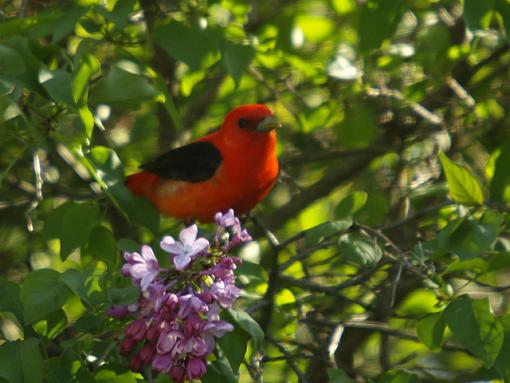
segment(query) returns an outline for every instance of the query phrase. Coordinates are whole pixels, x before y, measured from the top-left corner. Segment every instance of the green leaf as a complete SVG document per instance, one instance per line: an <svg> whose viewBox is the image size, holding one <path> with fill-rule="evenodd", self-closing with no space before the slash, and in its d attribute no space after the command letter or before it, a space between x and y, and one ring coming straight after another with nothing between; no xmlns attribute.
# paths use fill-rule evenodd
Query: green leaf
<svg viewBox="0 0 510 383"><path fill-rule="evenodd" d="M21 288L20 297L24 307L24 316L26 324L30 324L46 318L49 315L59 310L66 302L72 293L68 286L61 280L61 274L54 270L50 269L40 269L29 274L25 279Z"/></svg>
<svg viewBox="0 0 510 383"><path fill-rule="evenodd" d="M136 0L123 0L121 1L117 1L113 9L110 13L106 13L106 17L110 20L114 22L115 26L115 29L119 30L124 27L129 20L129 16L134 10L136 4Z"/></svg>
<svg viewBox="0 0 510 383"><path fill-rule="evenodd" d="M375 265L382 257L382 250L373 240L361 234L350 234L341 238L339 245L339 250L342 256L358 265L365 267L369 267Z"/></svg>
<svg viewBox="0 0 510 383"><path fill-rule="evenodd" d="M510 380L510 363L507 362L510 360L510 331L505 331L504 336L504 340L502 346L500 350L497 358L494 364L495 369L497 370L505 382Z"/></svg>
<svg viewBox="0 0 510 383"><path fill-rule="evenodd" d="M374 49L379 48L383 41L388 38L392 37L405 10L405 0L368 0L362 5L358 30L359 36L359 49L363 55Z"/></svg>
<svg viewBox="0 0 510 383"><path fill-rule="evenodd" d="M83 124L86 137L90 138L94 124L94 119L92 114L88 107L88 89L89 83L94 74L95 74L100 70L101 65L98 59L89 53L83 53L79 57L72 75L71 82L71 88L73 99L77 106L80 117Z"/></svg>
<svg viewBox="0 0 510 383"><path fill-rule="evenodd" d="M100 370L94 377L94 381L100 383L137 383L136 374L130 371L119 375L114 371L110 370Z"/></svg>
<svg viewBox="0 0 510 383"><path fill-rule="evenodd" d="M370 145L377 136L378 132L377 128L378 124L373 110L367 105L360 104L356 104L346 108L343 120L337 125L335 130L340 144L344 147L351 149L364 148Z"/></svg>
<svg viewBox="0 0 510 383"><path fill-rule="evenodd" d="M237 265L236 272L239 276L244 276L251 280L255 280L259 282L266 283L268 280L268 276L267 272L264 267L256 263L251 262L244 259L242 263Z"/></svg>
<svg viewBox="0 0 510 383"><path fill-rule="evenodd" d="M62 309L60 309L49 315L44 319L35 323L33 327L37 334L50 340L53 339L60 334L67 328L68 322L67 317L65 313Z"/></svg>
<svg viewBox="0 0 510 383"><path fill-rule="evenodd" d="M90 98L92 102L96 104L100 103L109 104L137 102L153 99L160 94L154 86L150 84L146 77L128 71L114 64L106 76L99 81L90 91Z"/></svg>
<svg viewBox="0 0 510 383"><path fill-rule="evenodd" d="M66 284L73 293L79 297L85 302L90 304L86 283L86 278L82 271L75 269L71 268L63 272L60 277L60 280Z"/></svg>
<svg viewBox="0 0 510 383"><path fill-rule="evenodd" d="M482 188L480 184L476 178L467 167L453 163L443 152L440 152L439 156L443 169L445 173L450 193L454 201L461 204L470 205L482 205L484 201L484 196Z"/></svg>
<svg viewBox="0 0 510 383"><path fill-rule="evenodd" d="M451 302L444 311L446 322L453 334L454 338L460 342L471 352L482 359L489 369L494 363L502 346L504 338L504 330L502 324L490 311L488 299L473 300L466 295L464 295L459 298Z"/></svg>
<svg viewBox="0 0 510 383"><path fill-rule="evenodd" d="M238 380L236 376L225 359L220 359L209 363L208 366L206 375L202 379L202 383L238 383Z"/></svg>
<svg viewBox="0 0 510 383"><path fill-rule="evenodd" d="M87 10L87 8L77 5L73 5L66 8L64 14L53 23L52 28L52 43L54 44L60 41L64 37L74 31L76 24L83 14L84 15Z"/></svg>
<svg viewBox="0 0 510 383"><path fill-rule="evenodd" d="M376 381L376 383L416 383L421 382L417 375L412 374L405 371L399 370L392 370L385 373L380 377Z"/></svg>
<svg viewBox="0 0 510 383"><path fill-rule="evenodd" d="M510 40L510 0L496 0L496 9L500 14L502 18L505 30L506 37L509 42Z"/></svg>
<svg viewBox="0 0 510 383"><path fill-rule="evenodd" d="M111 266L114 264L116 255L116 243L111 230L103 226L95 226L90 233L89 239L86 247L84 251L84 254L91 256L93 259L102 261Z"/></svg>
<svg viewBox="0 0 510 383"><path fill-rule="evenodd" d="M490 186L490 196L492 200L496 201L501 203L510 202L510 143L507 143L501 148L500 153L495 162L494 174L491 181Z"/></svg>
<svg viewBox="0 0 510 383"><path fill-rule="evenodd" d="M8 96L0 96L0 123L7 121L16 117L20 115L21 111L18 106L17 103Z"/></svg>
<svg viewBox="0 0 510 383"><path fill-rule="evenodd" d="M112 304L121 305L126 305L134 303L137 301L140 295L140 289L135 286L128 286L130 287L118 288L110 288L108 291L109 296L109 300Z"/></svg>
<svg viewBox="0 0 510 383"><path fill-rule="evenodd" d="M24 63L25 70L23 72L16 75L16 83L39 93L44 91L38 80L38 74L42 64L38 57L34 56L33 49L40 49L40 47L32 41L30 41L26 38L19 35L16 35L5 41L3 41L3 45L8 47L13 50L15 50L22 59Z"/></svg>
<svg viewBox="0 0 510 383"><path fill-rule="evenodd" d="M52 71L43 68L39 73L39 80L41 84L47 92L52 99L57 102L62 102L68 105L72 106L76 105L72 94L70 85L71 81L71 74L68 72L59 69Z"/></svg>
<svg viewBox="0 0 510 383"><path fill-rule="evenodd" d="M264 334L258 323L247 313L239 310L230 309L226 311L226 320L241 328L251 337L253 345L253 350L259 350L262 344Z"/></svg>
<svg viewBox="0 0 510 383"><path fill-rule="evenodd" d="M480 30L488 28L492 19L495 4L495 0L486 0L482 1L476 0L465 0L464 5L464 19L468 28L473 31Z"/></svg>
<svg viewBox="0 0 510 383"><path fill-rule="evenodd" d="M14 79L9 76L0 75L0 96L5 96L9 95L13 92L16 87L16 84Z"/></svg>
<svg viewBox="0 0 510 383"><path fill-rule="evenodd" d="M15 50L9 47L4 45L0 45L0 72L4 75L11 75L15 76L24 73L26 69L25 63L21 55Z"/></svg>
<svg viewBox="0 0 510 383"><path fill-rule="evenodd" d="M350 217L359 210L364 207L367 201L368 195L366 192L360 191L356 191L343 199L335 209L335 218L341 218Z"/></svg>
<svg viewBox="0 0 510 383"><path fill-rule="evenodd" d="M69 201L55 209L50 215L43 234L46 239L57 238L60 240L60 254L62 259L65 260L69 254L77 248L84 246L86 244L93 227L97 224L99 213L99 209L97 205L89 202L85 203L78 203Z"/></svg>
<svg viewBox="0 0 510 383"><path fill-rule="evenodd" d="M305 236L304 241L306 247L313 246L321 242L325 239L331 236L345 231L352 226L352 219L344 219L342 220L325 222L318 225L309 229L305 232Z"/></svg>
<svg viewBox="0 0 510 383"><path fill-rule="evenodd" d="M176 59L185 63L193 70L199 69L207 58L211 55L218 53L217 45L214 40L210 38L210 32L206 30L199 30L188 26L182 23L173 20L171 23L157 27L154 33L154 38L158 45L162 47L168 54Z"/></svg>
<svg viewBox="0 0 510 383"><path fill-rule="evenodd" d="M227 72L234 80L236 87L238 86L240 81L248 66L255 56L255 51L252 46L233 43L225 40L221 47L221 60Z"/></svg>
<svg viewBox="0 0 510 383"><path fill-rule="evenodd" d="M445 318L442 312L438 313L435 313L428 315L420 320L417 324L417 334L422 343L431 350L436 351L440 349L443 339L444 331L446 323Z"/></svg>
<svg viewBox="0 0 510 383"><path fill-rule="evenodd" d="M329 383L355 383L355 380L354 380L348 376L345 372L339 369L333 368L329 368L328 371Z"/></svg>
<svg viewBox="0 0 510 383"><path fill-rule="evenodd" d="M40 349L40 345L37 339L28 338L22 341L6 342L0 345L0 378L4 378L11 383L42 383L44 375L43 372L43 358Z"/></svg>
<svg viewBox="0 0 510 383"><path fill-rule="evenodd" d="M238 373L239 367L243 360L247 349L247 343L250 337L245 331L237 326L235 326L233 331L226 333L223 337L219 338L218 342L234 373Z"/></svg>
<svg viewBox="0 0 510 383"><path fill-rule="evenodd" d="M9 312L15 315L19 323L23 325L23 307L20 298L20 288L18 285L0 277L0 290L2 293L0 296L0 312Z"/></svg>

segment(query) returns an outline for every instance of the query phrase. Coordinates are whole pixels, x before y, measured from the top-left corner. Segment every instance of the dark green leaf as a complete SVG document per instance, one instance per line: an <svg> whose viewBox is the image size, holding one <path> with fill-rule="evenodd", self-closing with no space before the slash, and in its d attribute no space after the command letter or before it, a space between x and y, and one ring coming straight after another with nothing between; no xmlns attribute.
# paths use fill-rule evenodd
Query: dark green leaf
<svg viewBox="0 0 510 383"><path fill-rule="evenodd" d="M33 327L37 334L50 340L53 339L61 333L67 328L68 322L67 317L65 313L62 309L60 309L47 316L45 319L44 319L35 323Z"/></svg>
<svg viewBox="0 0 510 383"><path fill-rule="evenodd" d="M53 36L52 42L56 43L62 39L65 36L73 32L78 21L81 17L87 10L87 8L77 5L73 5L66 8L64 15L56 20L53 24L53 28L52 32Z"/></svg>
<svg viewBox="0 0 510 383"><path fill-rule="evenodd" d="M114 264L116 255L116 243L112 233L109 229L104 226L95 226L90 233L89 239L86 247L84 251L85 255L90 255L93 259L102 261L111 266Z"/></svg>
<svg viewBox="0 0 510 383"><path fill-rule="evenodd" d="M6 96L11 94L14 90L16 86L15 80L9 76L1 75L0 76L0 96Z"/></svg>
<svg viewBox="0 0 510 383"><path fill-rule="evenodd" d="M486 0L482 1L476 0L465 0L464 5L464 19L468 28L473 31L482 29L486 29L489 27L493 14L495 4L495 0Z"/></svg>
<svg viewBox="0 0 510 383"><path fill-rule="evenodd" d="M128 102L138 102L155 98L159 93L157 89L152 85L149 82L144 76L130 72L116 65L114 65L105 77L102 79L91 89L90 96L91 101L96 104L100 103L109 104Z"/></svg>
<svg viewBox="0 0 510 383"><path fill-rule="evenodd" d="M246 69L255 56L255 52L252 46L238 44L227 41L225 41L221 48L222 62L227 72L233 79L237 87L238 86L242 76L245 73Z"/></svg>
<svg viewBox="0 0 510 383"><path fill-rule="evenodd" d="M75 105L70 85L71 81L71 74L59 69L52 71L46 69L42 69L39 74L39 80L42 85L48 93L48 94L54 101L61 102L71 106Z"/></svg>
<svg viewBox="0 0 510 383"><path fill-rule="evenodd" d="M379 47L385 39L392 37L404 12L405 0L368 0L363 5L361 11L358 32L359 30L359 48L362 53L366 53Z"/></svg>
<svg viewBox="0 0 510 383"><path fill-rule="evenodd" d="M84 274L80 270L74 269L68 269L62 273L59 279L66 284L70 288L73 293L79 297L85 302L90 303L87 289L86 284L86 278Z"/></svg>
<svg viewBox="0 0 510 383"><path fill-rule="evenodd" d="M202 379L202 383L238 383L238 380L236 376L233 372L228 363L224 358L220 360L216 360L208 364L207 373Z"/></svg>
<svg viewBox="0 0 510 383"><path fill-rule="evenodd" d="M337 369L333 368L329 368L328 371L329 383L355 383L355 381L347 375L344 371Z"/></svg>
<svg viewBox="0 0 510 383"><path fill-rule="evenodd" d="M372 109L365 105L357 105L346 107L344 118L336 128L339 143L344 147L351 149L362 148L369 146L371 142L375 139L378 133L376 118Z"/></svg>
<svg viewBox="0 0 510 383"><path fill-rule="evenodd" d="M24 308L24 318L26 324L30 324L46 318L49 315L59 310L66 302L72 293L68 286L61 280L61 274L54 270L50 269L40 269L29 274L25 279L22 286L20 295Z"/></svg>
<svg viewBox="0 0 510 383"><path fill-rule="evenodd" d="M20 298L20 289L18 285L0 277L0 290L2 293L0 296L0 312L9 312L15 315L19 323L23 325L23 307Z"/></svg>
<svg viewBox="0 0 510 383"><path fill-rule="evenodd" d="M319 243L325 239L335 234L341 233L348 229L348 228L352 226L352 219L344 219L342 220L334 221L330 222L330 221L322 223L306 231L304 240L305 246L309 247L315 245Z"/></svg>
<svg viewBox="0 0 510 383"><path fill-rule="evenodd" d="M501 203L510 202L510 144L505 144L501 149L500 153L495 162L495 168L493 177L491 181L490 188L490 196L492 200L496 201Z"/></svg>
<svg viewBox="0 0 510 383"><path fill-rule="evenodd" d="M435 313L428 315L422 319L417 323L417 334L420 339L425 346L434 351L439 350L443 340L443 336L446 323L445 318L442 312L438 313Z"/></svg>
<svg viewBox="0 0 510 383"><path fill-rule="evenodd" d="M343 237L339 243L339 249L342 256L355 263L361 266L367 267L375 265L382 257L382 251L376 242L365 236L360 234L351 234Z"/></svg>
<svg viewBox="0 0 510 383"><path fill-rule="evenodd" d="M421 382L417 375L412 374L404 371L398 370L393 370L385 373L380 377L376 381L376 383L416 383Z"/></svg>
<svg viewBox="0 0 510 383"><path fill-rule="evenodd" d="M510 0L496 0L496 9L501 15L503 22L506 34L507 40L510 41Z"/></svg>
<svg viewBox="0 0 510 383"><path fill-rule="evenodd" d="M138 300L140 293L140 288L133 286L121 288L111 288L108 290L109 294L109 299L112 304L121 305L126 305L134 303Z"/></svg>
<svg viewBox="0 0 510 383"><path fill-rule="evenodd" d="M496 369L504 380L505 381L510 381L510 362L509 364L510 356L510 331L505 331L504 336L504 340L502 346L500 350L497 358L494 364L495 369Z"/></svg>
<svg viewBox="0 0 510 383"><path fill-rule="evenodd" d="M168 54L176 59L185 63L193 69L199 69L207 57L218 52L215 42L211 39L206 30L199 30L176 21L170 23L159 27L155 30L154 37L156 41Z"/></svg>
<svg viewBox="0 0 510 383"><path fill-rule="evenodd" d="M461 204L470 205L481 205L484 201L484 196L482 188L480 184L476 178L467 167L456 164L450 160L448 158L442 151L439 155L442 167L445 173L450 193L454 201Z"/></svg>
<svg viewBox="0 0 510 383"><path fill-rule="evenodd" d="M94 119L92 114L88 107L88 89L89 83L93 75L95 75L100 70L101 65L98 59L89 53L83 53L78 59L74 70L72 74L71 83L71 90L74 101L78 107L78 111L85 130L86 138L91 136L94 124Z"/></svg>
<svg viewBox="0 0 510 383"><path fill-rule="evenodd" d="M446 322L453 334L453 336L474 354L481 358L489 368L493 365L503 344L504 336L504 330L502 324L490 311L488 299L473 300L466 295L463 296L451 302L444 311Z"/></svg>
<svg viewBox="0 0 510 383"><path fill-rule="evenodd" d="M261 265L244 260L241 264L237 265L236 273L240 276L245 276L250 279L254 279L260 282L267 282L268 278L267 272Z"/></svg>
<svg viewBox="0 0 510 383"><path fill-rule="evenodd" d="M244 330L251 338L253 343L253 349L258 351L261 346L264 336L264 334L258 323L248 314L246 312L238 310L231 309L226 312L229 315L225 317L228 321Z"/></svg>
<svg viewBox="0 0 510 383"><path fill-rule="evenodd" d="M116 29L121 29L129 20L129 16L134 10L136 4L136 0L124 0L116 2L114 7L111 13L106 13L106 17L114 22Z"/></svg>
<svg viewBox="0 0 510 383"><path fill-rule="evenodd" d="M365 206L368 196L366 192L361 191L357 191L351 194L350 194L341 201L335 210L335 217L339 219L352 216L352 215Z"/></svg>
<svg viewBox="0 0 510 383"><path fill-rule="evenodd" d="M0 45L0 72L4 75L19 75L25 72L26 68L25 62L20 54L15 50L9 47L4 45Z"/></svg>
<svg viewBox="0 0 510 383"><path fill-rule="evenodd" d="M5 379L11 383L43 383L43 358L40 349L40 345L38 340L29 338L22 341L6 342L0 345L0 377Z"/></svg>
<svg viewBox="0 0 510 383"><path fill-rule="evenodd" d="M247 343L250 337L246 332L239 327L235 326L234 330L225 334L225 335L218 340L220 346L231 367L232 371L236 373L239 369L239 367L243 360L247 349Z"/></svg>

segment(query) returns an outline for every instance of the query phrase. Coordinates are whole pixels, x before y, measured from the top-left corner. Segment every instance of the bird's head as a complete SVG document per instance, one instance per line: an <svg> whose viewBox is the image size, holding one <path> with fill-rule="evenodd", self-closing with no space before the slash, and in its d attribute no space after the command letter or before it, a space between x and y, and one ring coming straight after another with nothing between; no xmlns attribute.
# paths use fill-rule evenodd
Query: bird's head
<svg viewBox="0 0 510 383"><path fill-rule="evenodd" d="M273 115L272 111L267 106L260 104L246 104L238 107L229 112L226 117L222 126L221 131L230 137L247 137L245 138L265 136L269 134L274 136L274 130L281 126L281 125Z"/></svg>

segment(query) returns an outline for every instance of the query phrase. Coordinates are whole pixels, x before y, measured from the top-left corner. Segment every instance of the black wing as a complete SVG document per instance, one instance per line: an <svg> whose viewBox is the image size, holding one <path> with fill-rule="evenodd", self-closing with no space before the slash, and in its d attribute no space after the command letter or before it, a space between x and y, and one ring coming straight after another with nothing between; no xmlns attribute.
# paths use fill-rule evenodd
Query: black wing
<svg viewBox="0 0 510 383"><path fill-rule="evenodd" d="M142 169L148 172L153 173L165 178L193 182L199 182L204 181L212 177L222 162L222 156L218 149L210 142L196 142L168 151L150 162L140 165Z"/></svg>

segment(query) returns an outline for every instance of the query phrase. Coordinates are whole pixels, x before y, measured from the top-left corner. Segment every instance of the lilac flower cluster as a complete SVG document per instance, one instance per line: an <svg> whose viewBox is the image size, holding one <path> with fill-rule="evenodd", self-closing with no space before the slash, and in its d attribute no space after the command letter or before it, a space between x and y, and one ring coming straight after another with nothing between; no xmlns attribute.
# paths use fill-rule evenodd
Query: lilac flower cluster
<svg viewBox="0 0 510 383"><path fill-rule="evenodd" d="M156 371L167 374L176 382L197 379L206 373L206 358L215 348L216 339L233 330L233 325L220 319L219 315L222 309L231 307L240 294L240 290L235 285L234 270L239 259L228 256L228 252L234 247L251 239L250 235L242 228L232 209L225 214L217 213L215 219L217 227L212 244L205 238L197 238L198 230L197 225L191 225L180 232L179 241L167 235L162 239L160 247L169 254L174 267L167 270L160 267L152 249L146 245L142 246L140 253L124 253L125 263L122 268L122 275L131 278L142 292L137 303L127 306L114 305L106 312L110 316L120 318L130 315L137 318L125 327L123 339L120 344L121 355L131 355L130 368L135 371L140 371L145 366L150 366Z"/></svg>

